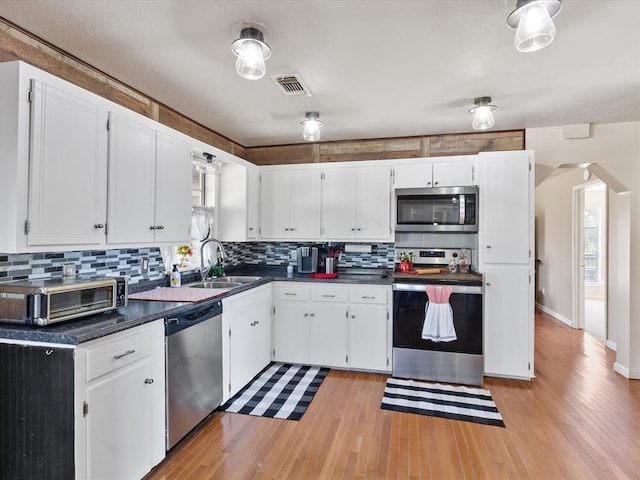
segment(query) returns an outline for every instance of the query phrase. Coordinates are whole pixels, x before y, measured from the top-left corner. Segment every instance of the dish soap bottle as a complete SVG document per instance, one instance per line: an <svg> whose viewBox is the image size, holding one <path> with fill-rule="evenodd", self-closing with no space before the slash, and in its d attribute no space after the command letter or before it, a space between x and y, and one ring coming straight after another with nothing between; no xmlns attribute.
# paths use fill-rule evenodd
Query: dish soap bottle
<svg viewBox="0 0 640 480"><path fill-rule="evenodd" d="M181 285L181 276L176 264L174 264L173 267L172 271L170 274L170 286L173 287L180 287Z"/></svg>

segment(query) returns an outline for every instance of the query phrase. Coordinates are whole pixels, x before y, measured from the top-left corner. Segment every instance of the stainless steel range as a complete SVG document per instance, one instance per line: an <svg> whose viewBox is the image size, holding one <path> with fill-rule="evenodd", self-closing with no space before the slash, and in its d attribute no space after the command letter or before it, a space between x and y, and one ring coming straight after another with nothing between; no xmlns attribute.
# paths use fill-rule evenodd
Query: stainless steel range
<svg viewBox="0 0 640 480"><path fill-rule="evenodd" d="M473 272L465 273L449 273L447 268L451 261L464 255L471 264L471 252L458 249L412 249L404 248L397 251L414 251L414 266L419 272L421 267L441 268L445 273L425 275L395 272L393 287L393 376L397 377L474 385L482 385L484 368L483 359L483 297L482 276ZM437 320L453 329L455 338L448 337L440 339L436 336L429 335L429 329L435 317L428 312L431 307L438 313ZM443 293L448 297L445 303L428 297L427 290L434 296Z"/></svg>

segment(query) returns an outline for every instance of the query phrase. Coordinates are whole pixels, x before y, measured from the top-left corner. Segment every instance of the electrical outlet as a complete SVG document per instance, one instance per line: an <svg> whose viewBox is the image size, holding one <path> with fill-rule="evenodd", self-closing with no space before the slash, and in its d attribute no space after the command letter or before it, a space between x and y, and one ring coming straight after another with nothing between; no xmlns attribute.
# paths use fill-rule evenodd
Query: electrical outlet
<svg viewBox="0 0 640 480"><path fill-rule="evenodd" d="M143 274L147 273L149 269L149 257L143 256L142 258L141 256L140 267L140 273Z"/></svg>
<svg viewBox="0 0 640 480"><path fill-rule="evenodd" d="M75 264L73 263L65 263L67 264L63 264L62 275L64 277L68 278L72 278L76 276Z"/></svg>
<svg viewBox="0 0 640 480"><path fill-rule="evenodd" d="M293 249L295 250L291 250L290 255L291 262L292 261L297 261L297 250Z"/></svg>

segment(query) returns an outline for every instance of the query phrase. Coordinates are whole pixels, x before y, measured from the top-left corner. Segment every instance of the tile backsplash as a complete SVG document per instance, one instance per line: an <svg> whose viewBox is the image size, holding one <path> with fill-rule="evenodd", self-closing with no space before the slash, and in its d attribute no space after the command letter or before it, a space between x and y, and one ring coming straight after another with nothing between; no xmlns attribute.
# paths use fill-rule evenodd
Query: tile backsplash
<svg viewBox="0 0 640 480"><path fill-rule="evenodd" d="M97 276L127 276L131 285L143 281L156 281L165 279L165 269L159 247L143 248L20 254L0 254L0 282L19 280L45 279L61 277L64 264L73 263L78 276L86 277ZM277 266L289 264L290 254L296 247L318 245L318 243L286 242L263 242L235 243L225 242L224 245L227 256L226 266L235 266L244 264ZM371 244L371 253L342 253L338 267L379 267L392 268L394 263L394 243L389 243ZM149 257L149 268L147 273L142 274L140 266L143 257Z"/></svg>

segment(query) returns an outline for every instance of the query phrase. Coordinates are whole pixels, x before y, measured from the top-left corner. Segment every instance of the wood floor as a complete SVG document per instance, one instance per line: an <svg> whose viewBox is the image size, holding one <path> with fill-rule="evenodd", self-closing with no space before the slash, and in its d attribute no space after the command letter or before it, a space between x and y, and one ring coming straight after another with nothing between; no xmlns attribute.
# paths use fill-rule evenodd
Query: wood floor
<svg viewBox="0 0 640 480"><path fill-rule="evenodd" d="M640 382L627 380L612 371L615 355L594 338L572 329L541 313L536 313L536 378L531 382L525 382L486 378L484 387L490 390L507 428L380 410L380 403L386 379L384 375L331 371L302 419L298 422L227 413L215 413L179 444L144 480L267 479L343 479L355 478L378 479L501 479L575 479L640 478Z"/></svg>

